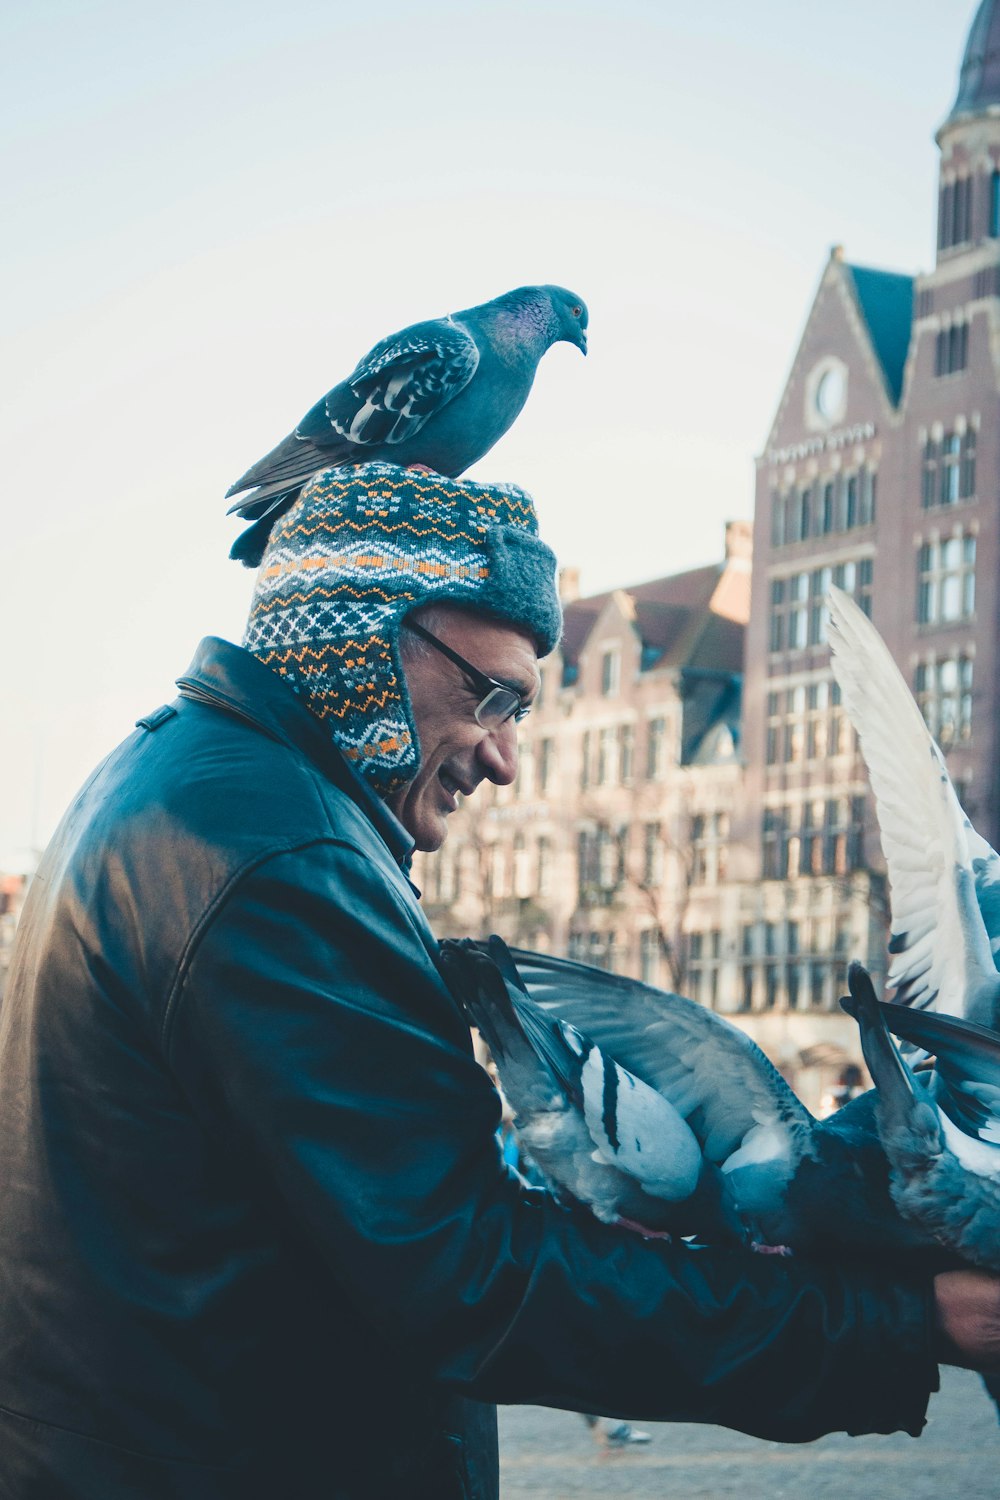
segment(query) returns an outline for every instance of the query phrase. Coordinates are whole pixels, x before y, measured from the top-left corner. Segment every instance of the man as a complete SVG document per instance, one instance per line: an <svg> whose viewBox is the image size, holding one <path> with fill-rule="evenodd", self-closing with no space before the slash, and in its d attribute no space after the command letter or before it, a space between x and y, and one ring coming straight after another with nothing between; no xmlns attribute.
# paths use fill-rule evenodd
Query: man
<svg viewBox="0 0 1000 1500"><path fill-rule="evenodd" d="M771 1438L803 1441L829 1430L919 1432L939 1353L985 1365L1000 1356L996 1283L969 1272L927 1282L663 1244L564 1210L505 1170L496 1139L498 1097L472 1056L466 1022L438 975L435 944L405 873L412 847L437 848L458 796L516 774L516 723L538 690L537 660L559 637L553 562L524 493L372 466L320 474L275 529L259 574L244 647L204 641L174 703L152 712L93 775L69 810L32 884L0 1026L0 1496L8 1500L373 1500L482 1500L496 1493L494 1401L546 1403L625 1416L718 1421Z"/></svg>

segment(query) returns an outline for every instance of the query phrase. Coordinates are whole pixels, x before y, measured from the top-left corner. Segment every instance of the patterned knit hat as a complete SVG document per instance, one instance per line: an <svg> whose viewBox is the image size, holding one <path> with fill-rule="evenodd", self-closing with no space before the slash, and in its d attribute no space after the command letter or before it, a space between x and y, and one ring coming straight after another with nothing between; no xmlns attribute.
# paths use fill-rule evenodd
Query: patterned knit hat
<svg viewBox="0 0 1000 1500"><path fill-rule="evenodd" d="M421 756L400 656L399 631L405 614L432 601L464 604L520 627L535 638L541 656L553 650L562 625L553 553L539 538L532 498L516 486L455 480L381 463L327 469L312 478L293 505L275 524L260 566L243 645L263 663L279 673L329 727L336 744L381 797L413 778Z"/></svg>

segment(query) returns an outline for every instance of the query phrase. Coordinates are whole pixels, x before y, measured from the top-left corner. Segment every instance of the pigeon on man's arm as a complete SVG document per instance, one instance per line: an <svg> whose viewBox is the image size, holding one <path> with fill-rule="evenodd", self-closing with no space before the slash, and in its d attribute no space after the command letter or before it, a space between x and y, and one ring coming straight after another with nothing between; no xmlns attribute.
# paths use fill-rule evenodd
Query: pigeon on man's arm
<svg viewBox="0 0 1000 1500"><path fill-rule="evenodd" d="M725 1199L720 1175L704 1160L698 1140L670 1101L630 1073L573 1025L540 1009L528 998L504 943L494 936L485 946L447 941L441 945L441 965L447 981L489 1047L504 1094L512 1107L518 1139L558 1195L586 1204L600 1220L623 1223L641 1233L689 1235L701 1229L716 1239L741 1242L745 1235Z"/></svg>
<svg viewBox="0 0 1000 1500"><path fill-rule="evenodd" d="M668 1103L694 1136L703 1160L703 1181L711 1185L728 1222L738 1224L737 1236L763 1250L788 1250L820 1256L869 1258L906 1256L908 1266L927 1260L928 1238L899 1214L889 1194L888 1165L874 1122L874 1094L863 1095L828 1120L816 1120L753 1041L724 1018L692 1001L577 962L516 949L509 952L496 937L486 945L443 944L452 990L473 1016L491 1007L494 990L484 983L471 1005L473 967L469 955L479 947L483 960L498 960L508 977L505 987L519 1016L525 1007L517 997L524 988L550 1023L572 1028L602 1055L601 1078L622 1069ZM733 1239L682 1206L677 1231L710 1240ZM503 1056L494 1057L504 1090L517 1105ZM533 1033L527 1029L530 1050L538 1052Z"/></svg>
<svg viewBox="0 0 1000 1500"><path fill-rule="evenodd" d="M588 313L582 299L562 287L545 285L518 288L482 305L414 325L377 343L345 380L335 386L309 410L295 429L230 487L227 496L242 495L230 510L255 523L235 541L230 556L250 566L258 565L275 519L292 505L303 485L315 474L330 467L378 461L428 469L455 478L489 451L515 420L528 397L540 359L554 343L567 340L586 354Z"/></svg>
<svg viewBox="0 0 1000 1500"><path fill-rule="evenodd" d="M972 826L960 805L942 755L888 649L866 615L849 596L834 587L829 597L831 664L869 772L890 883L892 915L891 966L886 981L900 1003L938 1010L990 1027L1000 1027L1000 978L994 957L1000 946L1000 858Z"/></svg>
<svg viewBox="0 0 1000 1500"><path fill-rule="evenodd" d="M851 994L840 1003L858 1022L865 1059L877 1087L877 1126L890 1165L892 1194L902 1213L929 1236L965 1262L991 1270L1000 1270L1000 1033L950 1016L879 1002L866 969L854 962L847 977ZM915 1074L894 1045L893 1034L934 1057L934 1068Z"/></svg>

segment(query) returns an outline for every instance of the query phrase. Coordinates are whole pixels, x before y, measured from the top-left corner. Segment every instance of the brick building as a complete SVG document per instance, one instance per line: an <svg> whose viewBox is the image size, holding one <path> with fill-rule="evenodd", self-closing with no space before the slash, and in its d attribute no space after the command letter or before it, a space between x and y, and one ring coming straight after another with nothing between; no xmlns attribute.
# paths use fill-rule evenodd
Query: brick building
<svg viewBox="0 0 1000 1500"><path fill-rule="evenodd" d="M675 987L686 980L690 957L687 919L711 891L708 949L695 942L707 999L718 993L719 942L716 892L726 882L729 836L741 774L738 751L743 639L750 592L750 536L747 522L728 526L724 562L584 599L577 598L574 576L564 573L565 635L560 649L542 665L541 697L520 731L520 767L516 784L502 789L486 785L455 816L445 848L417 866L429 915L439 936L493 930L520 944L562 953Z"/></svg>
<svg viewBox="0 0 1000 1500"><path fill-rule="evenodd" d="M888 896L865 772L830 673L823 599L831 581L851 592L873 618L912 687L976 825L994 845L1000 837L1000 596L1000 0L983 0L968 38L955 105L936 135L940 158L936 264L928 274L912 275L853 265L838 246L825 266L757 471L751 589L747 535L731 526L723 565L568 603L564 650L545 665L543 703L525 725L523 766L516 788L480 793L460 814L446 850L420 867L434 924L441 933L494 930L528 945L551 948L683 990L728 1013L755 1036L812 1104L858 1051L855 1027L836 1007L848 958L864 955L877 975L883 971Z"/></svg>
<svg viewBox="0 0 1000 1500"><path fill-rule="evenodd" d="M776 1006L796 1004L782 977L799 965L803 927L832 884L835 951L868 954L875 968L883 967L884 870L862 764L842 717L830 674L823 597L831 581L849 590L870 614L899 664L943 749L968 812L991 843L1000 835L998 796L998 568L1000 476L1000 11L998 0L983 0L968 39L955 106L935 137L940 150L936 264L932 272L911 276L852 265L838 247L824 270L757 472L752 603L747 639L744 714L746 781L741 837L758 855L746 878L758 883L764 918L779 922L772 943L778 975Z"/></svg>

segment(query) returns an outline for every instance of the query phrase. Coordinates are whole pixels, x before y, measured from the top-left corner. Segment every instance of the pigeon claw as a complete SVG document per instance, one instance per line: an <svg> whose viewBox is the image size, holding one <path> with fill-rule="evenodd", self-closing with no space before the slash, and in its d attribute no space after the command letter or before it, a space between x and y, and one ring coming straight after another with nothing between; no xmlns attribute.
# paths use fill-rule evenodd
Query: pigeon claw
<svg viewBox="0 0 1000 1500"><path fill-rule="evenodd" d="M620 1216L616 1218L615 1223L648 1239L659 1239L669 1241L673 1240L673 1235L668 1231L651 1229L637 1221Z"/></svg>

